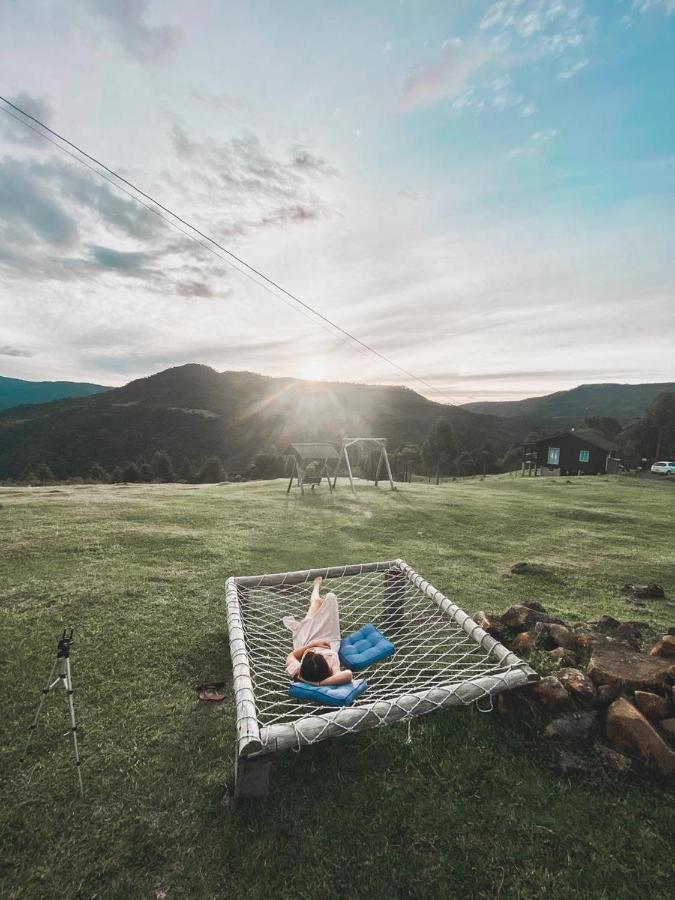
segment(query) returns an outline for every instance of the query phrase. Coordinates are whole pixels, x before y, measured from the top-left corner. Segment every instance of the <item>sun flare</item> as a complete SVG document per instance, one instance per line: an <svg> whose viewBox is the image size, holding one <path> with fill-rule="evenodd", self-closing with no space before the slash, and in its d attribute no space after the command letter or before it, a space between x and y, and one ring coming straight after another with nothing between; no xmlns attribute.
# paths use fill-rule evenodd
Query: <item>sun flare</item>
<svg viewBox="0 0 675 900"><path fill-rule="evenodd" d="M297 377L304 380L314 381L319 380L325 380L327 373L326 365L320 360L314 359L309 359L304 361L298 366L297 373Z"/></svg>

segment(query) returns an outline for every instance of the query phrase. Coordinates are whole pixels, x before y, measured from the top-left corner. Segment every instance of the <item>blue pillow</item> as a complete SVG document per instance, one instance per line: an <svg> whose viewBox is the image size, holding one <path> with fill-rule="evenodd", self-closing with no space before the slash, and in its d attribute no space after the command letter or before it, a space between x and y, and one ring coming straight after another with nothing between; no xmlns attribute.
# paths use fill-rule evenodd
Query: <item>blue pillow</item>
<svg viewBox="0 0 675 900"><path fill-rule="evenodd" d="M367 624L357 631L343 639L340 646L339 655L344 666L354 671L364 669L372 664L395 654L395 647L373 624Z"/></svg>
<svg viewBox="0 0 675 900"><path fill-rule="evenodd" d="M331 686L314 685L301 682L292 682L289 687L289 697L304 700L310 700L320 705L326 705L336 707L343 707L350 706L355 700L359 696L367 690L367 681L360 679L346 684Z"/></svg>

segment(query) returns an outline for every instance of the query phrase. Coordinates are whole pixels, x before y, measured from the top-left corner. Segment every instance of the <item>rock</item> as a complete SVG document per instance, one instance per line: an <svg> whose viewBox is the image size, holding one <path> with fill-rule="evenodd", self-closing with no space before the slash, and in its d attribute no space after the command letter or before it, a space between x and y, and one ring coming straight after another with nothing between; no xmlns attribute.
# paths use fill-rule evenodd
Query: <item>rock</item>
<svg viewBox="0 0 675 900"><path fill-rule="evenodd" d="M675 627L670 627L667 632L667 635L671 636L675 636Z"/></svg>
<svg viewBox="0 0 675 900"><path fill-rule="evenodd" d="M652 722L658 722L669 717L671 713L671 703L665 698L652 692L639 691L635 691L634 696L634 702L639 711L648 719Z"/></svg>
<svg viewBox="0 0 675 900"><path fill-rule="evenodd" d="M660 729L664 732L671 741L671 742L675 743L675 718L670 718L659 721L659 725Z"/></svg>
<svg viewBox="0 0 675 900"><path fill-rule="evenodd" d="M530 569L530 565L526 562L520 562L511 566L510 571L513 574L525 574Z"/></svg>
<svg viewBox="0 0 675 900"><path fill-rule="evenodd" d="M601 706L607 706L620 695L620 689L613 685L601 685L597 688L596 699L597 704Z"/></svg>
<svg viewBox="0 0 675 900"><path fill-rule="evenodd" d="M579 742L588 741L597 728L597 716L595 712L589 711L559 717L553 720L546 726L545 735L550 738Z"/></svg>
<svg viewBox="0 0 675 900"><path fill-rule="evenodd" d="M500 618L500 622L506 627L518 632L530 629L534 625L538 623L562 623L562 620L544 613L532 607L525 604L516 604L508 609Z"/></svg>
<svg viewBox="0 0 675 900"><path fill-rule="evenodd" d="M561 750L558 757L558 765L562 774L566 775L581 774L589 772L592 768L588 757L566 750Z"/></svg>
<svg viewBox="0 0 675 900"><path fill-rule="evenodd" d="M544 607L538 600L534 599L523 601L522 605L534 611L544 613L545 611Z"/></svg>
<svg viewBox="0 0 675 900"><path fill-rule="evenodd" d="M671 659L675 659L675 635L666 634L653 646L650 652L651 655L657 657L662 657Z"/></svg>
<svg viewBox="0 0 675 900"><path fill-rule="evenodd" d="M512 643L511 649L516 653L521 654L528 654L535 646L535 633L526 631L518 634Z"/></svg>
<svg viewBox="0 0 675 900"><path fill-rule="evenodd" d="M632 594L635 598L642 599L663 599L665 595L663 587L655 583L643 585L624 585L624 589L628 589L628 592Z"/></svg>
<svg viewBox="0 0 675 900"><path fill-rule="evenodd" d="M675 674L675 664L667 659L663 660L637 653L623 643L604 638L594 645L587 673L596 685L609 684L619 689L623 687L633 690L661 690Z"/></svg>
<svg viewBox="0 0 675 900"><path fill-rule="evenodd" d="M549 635L557 646L569 651L573 651L577 648L576 638L574 632L563 624L551 624L547 626Z"/></svg>
<svg viewBox="0 0 675 900"><path fill-rule="evenodd" d="M573 630L577 646L581 648L585 648L592 647L595 642L598 638L598 633L588 625L581 623L573 625Z"/></svg>
<svg viewBox="0 0 675 900"><path fill-rule="evenodd" d="M551 711L562 710L568 708L571 704L571 698L568 692L558 679L554 676L547 676L531 686L531 693L534 699Z"/></svg>
<svg viewBox="0 0 675 900"><path fill-rule="evenodd" d="M557 648L547 652L549 656L554 659L557 659L560 665L566 667L574 667L578 665L578 658L576 654L562 648Z"/></svg>
<svg viewBox="0 0 675 900"><path fill-rule="evenodd" d="M604 615L595 623L598 629L604 631L614 631L621 624L619 621L608 615Z"/></svg>
<svg viewBox="0 0 675 900"><path fill-rule="evenodd" d="M611 704L607 713L606 732L609 743L617 750L637 753L642 758L652 763L661 774L670 778L675 778L675 753L666 743L644 716L625 698L619 698Z"/></svg>
<svg viewBox="0 0 675 900"><path fill-rule="evenodd" d="M631 623L627 622L621 624L614 630L613 637L626 643L634 649L639 651L641 644L641 632L636 623Z"/></svg>
<svg viewBox="0 0 675 900"><path fill-rule="evenodd" d="M591 679L579 670L571 667L564 667L557 673L557 677L573 698L579 701L584 705L590 706L594 705L596 698L596 689Z"/></svg>
<svg viewBox="0 0 675 900"><path fill-rule="evenodd" d="M630 758L619 752L599 742L595 742L594 749L598 758L607 770L616 774L624 774L631 768L632 762Z"/></svg>

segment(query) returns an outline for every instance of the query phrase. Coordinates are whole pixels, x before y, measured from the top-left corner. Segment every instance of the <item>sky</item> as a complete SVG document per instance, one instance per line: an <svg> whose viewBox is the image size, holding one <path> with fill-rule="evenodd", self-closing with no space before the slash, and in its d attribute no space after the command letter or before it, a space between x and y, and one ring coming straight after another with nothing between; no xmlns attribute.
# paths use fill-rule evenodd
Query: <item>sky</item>
<svg viewBox="0 0 675 900"><path fill-rule="evenodd" d="M675 381L675 0L352 0L189 0L14 0L0 5L0 93L59 132L424 383L401 373L239 271L224 254L194 240L14 119L0 111L0 375L36 380L84 380L113 386L188 361L279 376L406 385L440 402L517 399L589 383Z"/></svg>

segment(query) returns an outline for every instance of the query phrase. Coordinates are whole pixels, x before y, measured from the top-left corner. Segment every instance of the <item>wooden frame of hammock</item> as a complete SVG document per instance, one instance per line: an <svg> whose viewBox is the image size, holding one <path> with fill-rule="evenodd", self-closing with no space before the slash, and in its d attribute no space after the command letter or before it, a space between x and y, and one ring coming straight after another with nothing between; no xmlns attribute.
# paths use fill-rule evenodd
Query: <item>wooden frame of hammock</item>
<svg viewBox="0 0 675 900"><path fill-rule="evenodd" d="M396 560L255 576L231 577L226 581L226 604L230 650L232 662L237 734L236 747L235 797L264 796L268 793L272 753L287 749L297 749L329 737L388 724L425 714L445 706L469 703L538 680L539 675L516 655L486 632L467 614L402 560ZM332 710L321 715L308 715L294 724L277 724L261 727L257 717L255 696L240 609L240 595L245 595L245 589L308 582L319 576L327 579L379 572L385 573L396 569L501 665L507 670L496 675L483 675L458 682L401 695L394 702L383 700Z"/></svg>

